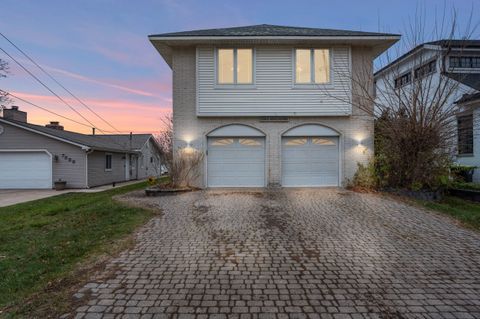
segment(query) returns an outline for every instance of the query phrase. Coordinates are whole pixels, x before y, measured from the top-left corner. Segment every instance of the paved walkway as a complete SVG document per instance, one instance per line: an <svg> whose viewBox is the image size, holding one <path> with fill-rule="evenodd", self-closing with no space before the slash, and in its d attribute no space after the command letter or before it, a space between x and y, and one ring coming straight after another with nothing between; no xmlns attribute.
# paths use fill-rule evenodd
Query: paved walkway
<svg viewBox="0 0 480 319"><path fill-rule="evenodd" d="M87 193L98 192L108 190L113 188L112 184L105 185L86 189L67 189L62 191L58 191L51 189L26 189L6 190L0 189L0 207L4 207L17 204L31 201L55 196L67 193L76 192L83 192ZM119 187L141 182L138 180L115 184Z"/></svg>
<svg viewBox="0 0 480 319"><path fill-rule="evenodd" d="M456 226L446 217L426 212L380 196L359 194L334 189L316 190L291 190L266 192L247 191L206 191L166 197L129 199L139 202L157 205L165 211L163 215L152 220L138 235L136 248L122 254L108 265L110 280L89 283L75 295L84 303L77 308L76 318L356 318L480 318L480 234Z"/></svg>

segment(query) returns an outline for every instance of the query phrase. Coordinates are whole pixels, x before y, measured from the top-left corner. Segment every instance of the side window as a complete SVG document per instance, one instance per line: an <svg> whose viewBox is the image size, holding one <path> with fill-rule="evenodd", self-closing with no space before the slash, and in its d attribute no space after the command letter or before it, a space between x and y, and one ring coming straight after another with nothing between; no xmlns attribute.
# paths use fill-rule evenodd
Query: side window
<svg viewBox="0 0 480 319"><path fill-rule="evenodd" d="M460 155L473 154L474 150L473 149L473 115L462 115L457 118L457 125L458 147L458 154Z"/></svg>
<svg viewBox="0 0 480 319"><path fill-rule="evenodd" d="M112 169L112 154L106 154L105 157L105 170L107 171L111 171Z"/></svg>
<svg viewBox="0 0 480 319"><path fill-rule="evenodd" d="M394 80L394 84L395 88L399 88L406 85L410 83L412 79L412 74L410 70L409 72L402 75L398 77Z"/></svg>

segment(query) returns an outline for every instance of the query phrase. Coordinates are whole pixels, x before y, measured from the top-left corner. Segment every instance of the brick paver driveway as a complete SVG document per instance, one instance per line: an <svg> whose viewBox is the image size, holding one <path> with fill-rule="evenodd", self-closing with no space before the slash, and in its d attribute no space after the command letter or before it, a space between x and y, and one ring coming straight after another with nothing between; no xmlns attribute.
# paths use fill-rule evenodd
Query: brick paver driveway
<svg viewBox="0 0 480 319"><path fill-rule="evenodd" d="M393 200L374 195L364 195L334 189L308 190L249 191L207 191L160 198L139 198L134 200L161 206L165 214L153 220L139 233L136 247L120 256L108 265L115 275L101 282L89 284L79 292L89 296L75 314L80 318L209 318L476 318L480 318L480 235L457 226L445 217L423 211Z"/></svg>

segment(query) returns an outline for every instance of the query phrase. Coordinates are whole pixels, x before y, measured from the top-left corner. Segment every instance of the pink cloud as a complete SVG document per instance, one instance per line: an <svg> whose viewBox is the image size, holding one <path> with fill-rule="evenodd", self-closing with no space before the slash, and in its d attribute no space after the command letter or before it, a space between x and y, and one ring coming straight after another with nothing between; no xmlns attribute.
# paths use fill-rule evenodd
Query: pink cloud
<svg viewBox="0 0 480 319"><path fill-rule="evenodd" d="M118 129L123 132L158 132L164 128L160 118L171 111L171 103L166 103L162 105L151 103L142 103L124 100L87 98L82 97L82 100L104 118L111 123ZM82 119L54 96L39 95L22 92L10 92L14 95L72 119L85 123L86 122ZM20 101L14 103L19 105L28 112L29 122L36 124L43 125L53 120L57 120L64 124L65 129L85 133L91 133L91 128L63 119L27 104ZM80 112L103 131L112 131L112 129L100 120L88 110L78 105L75 100L67 98L63 98L70 104L74 106Z"/></svg>
<svg viewBox="0 0 480 319"><path fill-rule="evenodd" d="M141 87L149 88L149 90L133 88L132 85L132 81L115 81L118 83L112 83L116 80L107 80L109 81L100 80L62 69L41 64L38 64L47 71L85 82L96 84L133 94L142 96L163 98L151 91L160 92L171 92L171 85L162 83L156 80L146 81L145 80L135 81L134 85ZM16 73L22 74L23 72L16 64L12 63L11 66L12 71ZM27 64L32 67L35 66L29 60L20 58L18 59L23 65ZM39 70L35 70L35 73L40 72Z"/></svg>

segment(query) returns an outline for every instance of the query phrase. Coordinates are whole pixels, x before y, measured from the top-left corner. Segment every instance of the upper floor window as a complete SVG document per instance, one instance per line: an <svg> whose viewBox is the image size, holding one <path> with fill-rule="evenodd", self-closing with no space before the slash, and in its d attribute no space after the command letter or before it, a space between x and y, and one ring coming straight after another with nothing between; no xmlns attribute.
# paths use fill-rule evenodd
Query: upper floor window
<svg viewBox="0 0 480 319"><path fill-rule="evenodd" d="M295 83L300 84L321 84L330 82L330 51L327 49L295 49Z"/></svg>
<svg viewBox="0 0 480 319"><path fill-rule="evenodd" d="M232 49L218 49L217 54L217 80L218 84L253 84L253 50L250 48L234 48Z"/></svg>
<svg viewBox="0 0 480 319"><path fill-rule="evenodd" d="M395 88L399 88L410 83L412 79L412 75L411 72L408 72L398 77L394 80L394 84Z"/></svg>
<svg viewBox="0 0 480 319"><path fill-rule="evenodd" d="M414 75L415 79L418 79L426 76L432 73L436 72L436 60L433 60L419 67L414 70Z"/></svg>
<svg viewBox="0 0 480 319"><path fill-rule="evenodd" d="M480 57L466 56L451 56L449 59L449 67L452 68L480 68Z"/></svg>
<svg viewBox="0 0 480 319"><path fill-rule="evenodd" d="M457 116L457 125L458 147L458 154L461 155L469 154L473 154L473 115L472 114L468 115Z"/></svg>

